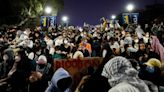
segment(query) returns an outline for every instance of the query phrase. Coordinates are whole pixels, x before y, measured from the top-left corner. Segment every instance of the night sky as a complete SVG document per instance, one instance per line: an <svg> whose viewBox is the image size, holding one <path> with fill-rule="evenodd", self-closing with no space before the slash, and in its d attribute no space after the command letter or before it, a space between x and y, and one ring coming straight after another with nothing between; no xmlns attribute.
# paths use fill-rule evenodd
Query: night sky
<svg viewBox="0 0 164 92"><path fill-rule="evenodd" d="M154 4L154 0L63 0L65 1L64 10L64 11L60 13L58 19L61 19L61 16L65 15L69 17L69 21L71 25L72 24L78 26L82 26L84 22L94 25L100 23L99 19L104 16L104 17L109 18L113 14L119 14L121 12L126 11L125 7L129 2L133 4L134 4L136 9L144 9L145 5L147 5ZM164 3L164 0L158 0L158 3Z"/></svg>

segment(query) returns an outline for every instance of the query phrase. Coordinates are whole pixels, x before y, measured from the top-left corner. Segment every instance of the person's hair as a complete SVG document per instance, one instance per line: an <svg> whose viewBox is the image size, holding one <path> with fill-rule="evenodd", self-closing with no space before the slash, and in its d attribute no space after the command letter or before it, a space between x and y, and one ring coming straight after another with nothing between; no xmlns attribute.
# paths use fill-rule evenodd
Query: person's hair
<svg viewBox="0 0 164 92"><path fill-rule="evenodd" d="M21 59L26 59L27 57L24 49L22 47L17 53L19 56L20 54Z"/></svg>

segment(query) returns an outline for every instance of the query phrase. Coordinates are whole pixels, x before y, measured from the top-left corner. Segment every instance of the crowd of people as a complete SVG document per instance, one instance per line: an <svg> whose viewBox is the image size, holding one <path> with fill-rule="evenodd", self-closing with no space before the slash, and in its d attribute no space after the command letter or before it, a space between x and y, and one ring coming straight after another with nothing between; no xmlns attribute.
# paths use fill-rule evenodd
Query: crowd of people
<svg viewBox="0 0 164 92"><path fill-rule="evenodd" d="M105 26L84 26L83 28L71 26L67 27L63 27L59 26L58 28L50 27L46 29L40 27L32 28L24 28L12 27L6 28L0 32L0 91L3 92L67 92L71 92L70 88L73 80L69 73L64 69L60 68L54 72L53 61L57 59L68 59L73 58L73 59L89 57L104 57L101 65L89 75L84 76L74 92L164 92L163 88L164 82L163 83L164 77L164 26L162 21L161 23L147 24L143 27L139 25L135 24L130 24L112 28L102 28Z"/></svg>

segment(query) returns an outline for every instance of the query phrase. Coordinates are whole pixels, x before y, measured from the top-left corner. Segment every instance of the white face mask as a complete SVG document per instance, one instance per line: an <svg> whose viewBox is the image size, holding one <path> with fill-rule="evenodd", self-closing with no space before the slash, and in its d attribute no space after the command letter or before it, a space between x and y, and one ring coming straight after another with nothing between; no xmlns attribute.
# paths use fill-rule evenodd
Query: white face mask
<svg viewBox="0 0 164 92"><path fill-rule="evenodd" d="M133 41L136 43L138 43L140 41L137 39Z"/></svg>
<svg viewBox="0 0 164 92"><path fill-rule="evenodd" d="M66 40L64 40L64 44L67 44L69 42Z"/></svg>
<svg viewBox="0 0 164 92"><path fill-rule="evenodd" d="M41 51L37 51L36 54L39 55L41 54Z"/></svg>
<svg viewBox="0 0 164 92"><path fill-rule="evenodd" d="M107 36L107 40L111 39L110 38L110 36Z"/></svg>
<svg viewBox="0 0 164 92"><path fill-rule="evenodd" d="M149 36L149 34L146 34L147 39Z"/></svg>
<svg viewBox="0 0 164 92"><path fill-rule="evenodd" d="M22 59L21 58L20 56L16 56L15 59L16 62L18 62Z"/></svg>
<svg viewBox="0 0 164 92"><path fill-rule="evenodd" d="M107 53L107 50L103 50L102 56L103 56L104 59Z"/></svg>
<svg viewBox="0 0 164 92"><path fill-rule="evenodd" d="M152 44L152 39L150 39L150 43Z"/></svg>
<svg viewBox="0 0 164 92"><path fill-rule="evenodd" d="M8 60L8 56L7 55L3 55L3 59L4 61Z"/></svg>
<svg viewBox="0 0 164 92"><path fill-rule="evenodd" d="M138 26L138 28L141 28L141 26Z"/></svg>

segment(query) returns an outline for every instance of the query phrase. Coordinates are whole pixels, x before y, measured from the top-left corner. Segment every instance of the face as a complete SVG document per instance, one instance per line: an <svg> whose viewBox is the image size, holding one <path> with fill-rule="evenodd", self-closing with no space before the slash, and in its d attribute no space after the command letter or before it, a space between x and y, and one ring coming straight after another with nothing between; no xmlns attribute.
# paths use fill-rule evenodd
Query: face
<svg viewBox="0 0 164 92"><path fill-rule="evenodd" d="M149 33L147 32L145 36L148 38L149 37Z"/></svg>
<svg viewBox="0 0 164 92"><path fill-rule="evenodd" d="M21 60L21 56L20 55L16 55L15 58L15 62L19 62Z"/></svg>
<svg viewBox="0 0 164 92"><path fill-rule="evenodd" d="M5 54L3 55L3 59L4 61L8 60L9 57Z"/></svg>
<svg viewBox="0 0 164 92"><path fill-rule="evenodd" d="M136 43L140 42L139 41L139 39L137 38L133 41Z"/></svg>
<svg viewBox="0 0 164 92"><path fill-rule="evenodd" d="M140 50L145 50L145 44L140 44Z"/></svg>
<svg viewBox="0 0 164 92"><path fill-rule="evenodd" d="M39 34L37 33L35 33L35 37L39 37Z"/></svg>

